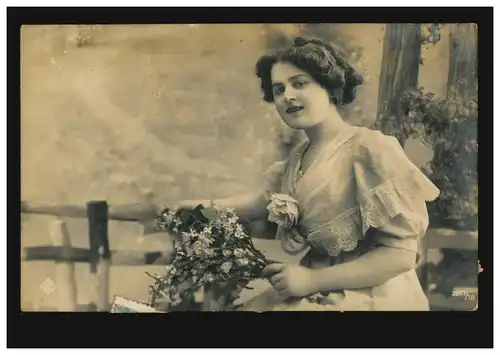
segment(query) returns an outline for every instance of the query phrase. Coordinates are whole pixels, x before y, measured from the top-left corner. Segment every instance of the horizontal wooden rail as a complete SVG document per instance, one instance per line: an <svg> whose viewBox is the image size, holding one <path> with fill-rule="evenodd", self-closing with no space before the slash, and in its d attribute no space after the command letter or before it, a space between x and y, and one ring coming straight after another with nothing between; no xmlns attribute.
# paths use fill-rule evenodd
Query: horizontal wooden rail
<svg viewBox="0 0 500 355"><path fill-rule="evenodd" d="M87 218L87 205L62 204L46 202L35 202L21 201L21 213L49 215L61 217L76 218ZM108 220L129 221L144 221L154 219L157 215L159 208L160 207L153 204L112 204L108 206Z"/></svg>
<svg viewBox="0 0 500 355"><path fill-rule="evenodd" d="M26 261L44 261L67 262L91 262L91 253L89 249L66 246L57 246L47 245L45 246L27 247L23 249L24 254L22 258ZM173 250L167 250L160 251L141 251L119 250L111 251L111 257L110 259L111 265L133 266L146 265L163 265L171 262L173 254ZM280 241L276 240L257 239L253 239L255 247L260 250L270 259L283 262L295 260L298 256L291 256L285 253L281 248Z"/></svg>
<svg viewBox="0 0 500 355"><path fill-rule="evenodd" d="M64 246L50 246L41 246L24 248L24 260L29 261L36 261L47 260L61 262L61 261L72 262L91 262L91 253L89 249ZM428 243L428 249L444 248L477 250L478 244L477 233L471 232L462 232L444 229L429 229L426 236ZM150 265L167 263L171 259L172 251L168 250L160 251L135 251L122 250L118 251L111 251L111 265ZM283 261L296 258L284 253L281 249L279 240L271 240L252 238L257 249L261 250L268 258Z"/></svg>
<svg viewBox="0 0 500 355"><path fill-rule="evenodd" d="M452 296L448 297L444 295L437 293L431 293L427 295L432 312L433 311L473 311L476 307L478 303L478 300L467 300L462 297L454 297Z"/></svg>
<svg viewBox="0 0 500 355"><path fill-rule="evenodd" d="M426 234L427 246L428 249L437 249L442 248L478 250L478 233L475 231L460 231L443 228L429 228ZM55 203L43 202L33 202L23 201L21 204L21 213L49 215L73 218L87 218L87 205L72 205L74 204L63 205ZM153 204L112 204L108 206L108 220L143 222L154 219L157 215L159 207Z"/></svg>
<svg viewBox="0 0 500 355"><path fill-rule="evenodd" d="M90 249L60 246L39 246L23 248L24 254L23 260L28 261L44 261L67 262L91 262L91 253ZM168 251L111 251L111 255L110 264L116 266L120 265L124 266L127 265L131 266L142 265L165 265L172 261L172 253Z"/></svg>
<svg viewBox="0 0 500 355"><path fill-rule="evenodd" d="M425 236L427 249L453 249L476 250L478 249L478 231L461 231L443 228L429 228L427 231Z"/></svg>
<svg viewBox="0 0 500 355"><path fill-rule="evenodd" d="M27 261L42 261L47 260L59 262L90 262L90 251L89 249L64 246L38 246L36 247L29 247L23 249L24 253L23 259Z"/></svg>

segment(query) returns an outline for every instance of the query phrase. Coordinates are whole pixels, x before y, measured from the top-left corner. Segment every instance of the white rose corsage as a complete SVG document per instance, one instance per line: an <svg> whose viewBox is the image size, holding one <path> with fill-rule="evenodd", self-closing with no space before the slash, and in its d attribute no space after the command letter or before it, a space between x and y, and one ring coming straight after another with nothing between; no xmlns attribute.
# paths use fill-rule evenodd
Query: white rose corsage
<svg viewBox="0 0 500 355"><path fill-rule="evenodd" d="M267 209L270 213L268 219L268 220L277 224L285 228L289 229L293 227L297 224L299 216L299 212L298 207L299 203L294 199L290 196L286 194L282 194L274 193L271 197L271 201L267 207Z"/></svg>

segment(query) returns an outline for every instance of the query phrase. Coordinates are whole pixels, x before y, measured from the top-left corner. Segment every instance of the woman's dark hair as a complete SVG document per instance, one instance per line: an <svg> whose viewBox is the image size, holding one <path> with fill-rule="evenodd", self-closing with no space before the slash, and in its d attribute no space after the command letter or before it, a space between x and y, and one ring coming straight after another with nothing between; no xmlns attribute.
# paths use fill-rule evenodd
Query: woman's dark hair
<svg viewBox="0 0 500 355"><path fill-rule="evenodd" d="M307 40L301 37L297 37L292 47L286 50L281 51L273 55L266 55L260 58L256 65L256 74L261 82L261 89L264 95L263 99L268 102L273 102L274 99L272 87L271 72L273 65L279 62L287 62L297 67L306 72L322 86L326 89L330 97L330 101L336 105L341 105L350 103L355 99L357 86L363 84L363 78L353 67L348 64L346 54L334 44L326 43L318 39Z"/></svg>

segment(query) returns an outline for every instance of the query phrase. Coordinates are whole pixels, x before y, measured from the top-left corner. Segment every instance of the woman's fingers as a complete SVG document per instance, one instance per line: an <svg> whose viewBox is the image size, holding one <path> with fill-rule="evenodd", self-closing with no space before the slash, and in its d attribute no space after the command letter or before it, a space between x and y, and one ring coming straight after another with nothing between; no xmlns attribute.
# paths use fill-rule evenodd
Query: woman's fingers
<svg viewBox="0 0 500 355"><path fill-rule="evenodd" d="M280 273L276 274L269 279L270 283L273 285L277 284L277 283L283 279L284 275Z"/></svg>
<svg viewBox="0 0 500 355"><path fill-rule="evenodd" d="M274 285L276 286L274 286L277 291L285 291L283 290L287 289L287 284L285 280L283 280L279 281L279 282Z"/></svg>
<svg viewBox="0 0 500 355"><path fill-rule="evenodd" d="M290 289L287 283L286 284L286 280L281 280L283 281L278 282L274 287L279 296L285 298L293 297L293 294Z"/></svg>
<svg viewBox="0 0 500 355"><path fill-rule="evenodd" d="M264 268L262 272L262 276L265 277L269 277L283 270L285 266L285 264L281 264L275 263L276 264L271 264Z"/></svg>

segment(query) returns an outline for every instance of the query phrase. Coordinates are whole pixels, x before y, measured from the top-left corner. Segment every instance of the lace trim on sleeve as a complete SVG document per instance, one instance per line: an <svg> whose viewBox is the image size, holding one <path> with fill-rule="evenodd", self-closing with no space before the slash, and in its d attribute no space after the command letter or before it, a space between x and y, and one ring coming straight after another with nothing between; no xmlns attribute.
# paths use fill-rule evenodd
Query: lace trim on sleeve
<svg viewBox="0 0 500 355"><path fill-rule="evenodd" d="M362 222L362 233L364 236L370 227L377 228L381 228L393 218L400 214L409 216L416 212L412 207L413 203L421 201L432 201L439 195L439 191L419 170L413 169L405 178L401 178L386 180L380 185L364 192L358 197ZM419 201L415 201L417 196Z"/></svg>
<svg viewBox="0 0 500 355"><path fill-rule="evenodd" d="M420 196L419 200L432 201L439 195L439 190L418 170L413 170L404 178L387 180L376 187L366 191L358 196L356 206L335 217L332 221L309 232L307 242L312 246L323 250L332 256L337 256L343 251L349 252L357 248L359 240L363 239L370 227L381 228L393 218L400 214L411 216L415 214L411 206L412 202L412 196Z"/></svg>

